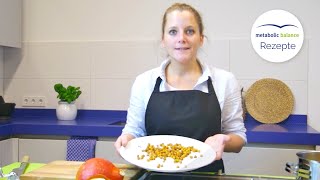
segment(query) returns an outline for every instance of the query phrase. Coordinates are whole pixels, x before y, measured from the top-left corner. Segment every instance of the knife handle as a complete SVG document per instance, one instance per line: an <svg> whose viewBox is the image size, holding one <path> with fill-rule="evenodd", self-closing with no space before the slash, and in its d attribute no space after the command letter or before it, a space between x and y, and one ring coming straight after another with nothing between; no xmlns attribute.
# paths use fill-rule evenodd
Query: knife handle
<svg viewBox="0 0 320 180"><path fill-rule="evenodd" d="M29 157L30 156L26 155L24 156L23 157L23 158L21 162L29 162Z"/></svg>

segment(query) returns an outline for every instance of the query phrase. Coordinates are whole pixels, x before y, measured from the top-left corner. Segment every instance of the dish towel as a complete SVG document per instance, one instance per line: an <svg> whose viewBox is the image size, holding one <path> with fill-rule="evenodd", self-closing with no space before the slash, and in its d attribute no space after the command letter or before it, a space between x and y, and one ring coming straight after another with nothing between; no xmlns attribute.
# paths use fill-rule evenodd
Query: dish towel
<svg viewBox="0 0 320 180"><path fill-rule="evenodd" d="M97 137L93 137L77 136L72 136L71 138L67 140L67 151L66 160L69 161L85 161L91 158L94 158L95 156L95 147L96 145Z"/></svg>

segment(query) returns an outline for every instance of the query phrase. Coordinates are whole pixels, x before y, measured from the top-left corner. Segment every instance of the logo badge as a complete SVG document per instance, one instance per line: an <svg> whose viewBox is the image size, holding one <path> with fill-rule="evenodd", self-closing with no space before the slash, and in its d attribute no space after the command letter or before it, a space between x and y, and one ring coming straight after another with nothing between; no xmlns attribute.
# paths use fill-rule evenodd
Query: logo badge
<svg viewBox="0 0 320 180"><path fill-rule="evenodd" d="M251 41L254 49L257 53L261 57L266 60L272 62L284 62L289 60L293 58L300 50L303 44L304 37L303 28L299 20L292 14L286 11L282 10L271 10L259 16L255 22L252 27L251 34Z"/></svg>

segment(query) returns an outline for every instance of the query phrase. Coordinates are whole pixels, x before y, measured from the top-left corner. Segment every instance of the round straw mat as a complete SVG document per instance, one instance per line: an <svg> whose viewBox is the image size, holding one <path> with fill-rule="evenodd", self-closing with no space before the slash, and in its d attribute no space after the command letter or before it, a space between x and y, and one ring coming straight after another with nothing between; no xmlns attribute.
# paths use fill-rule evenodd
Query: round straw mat
<svg viewBox="0 0 320 180"><path fill-rule="evenodd" d="M270 78L266 78L257 81L250 87L246 93L245 99L245 103L248 113L254 118L258 121L262 123L278 123L287 119L292 112L294 104L294 98L292 93L288 86L280 80Z"/></svg>

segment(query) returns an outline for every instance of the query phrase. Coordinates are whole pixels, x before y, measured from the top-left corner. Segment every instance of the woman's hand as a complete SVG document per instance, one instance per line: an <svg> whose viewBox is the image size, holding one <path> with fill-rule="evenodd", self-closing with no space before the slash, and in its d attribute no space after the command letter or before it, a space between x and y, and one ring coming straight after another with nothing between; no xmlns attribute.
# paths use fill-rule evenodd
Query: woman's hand
<svg viewBox="0 0 320 180"><path fill-rule="evenodd" d="M216 156L215 160L220 160L224 151L225 146L228 141L230 141L230 137L228 135L220 134L216 134L216 135L208 137L205 141L205 143L211 146L216 152Z"/></svg>
<svg viewBox="0 0 320 180"><path fill-rule="evenodd" d="M135 138L133 135L129 134L122 134L122 135L118 137L118 138L114 144L115 147L118 152L119 152L119 151L122 145L123 146L125 147L129 141Z"/></svg>

